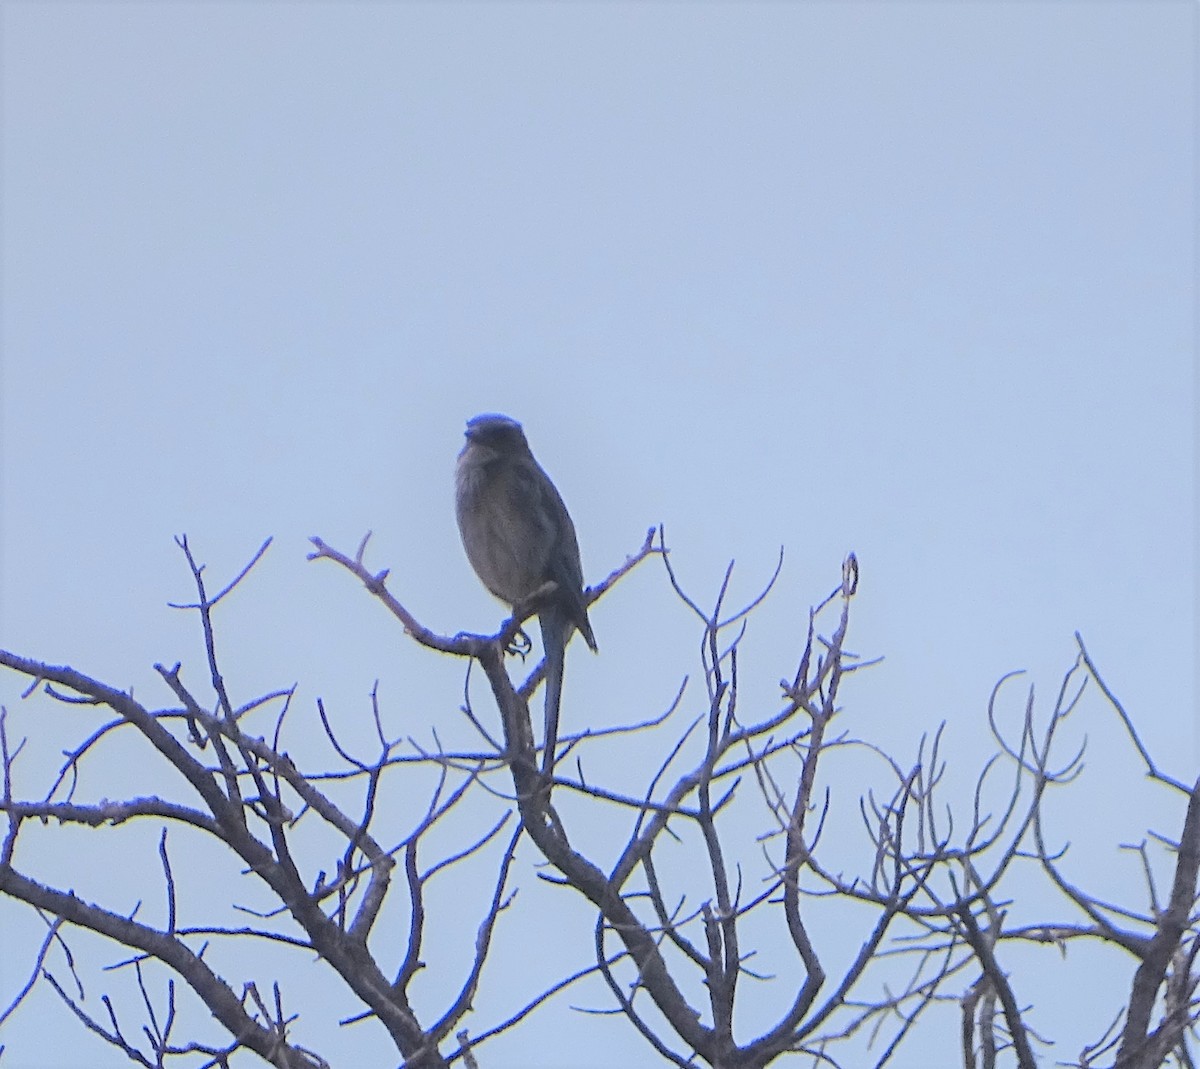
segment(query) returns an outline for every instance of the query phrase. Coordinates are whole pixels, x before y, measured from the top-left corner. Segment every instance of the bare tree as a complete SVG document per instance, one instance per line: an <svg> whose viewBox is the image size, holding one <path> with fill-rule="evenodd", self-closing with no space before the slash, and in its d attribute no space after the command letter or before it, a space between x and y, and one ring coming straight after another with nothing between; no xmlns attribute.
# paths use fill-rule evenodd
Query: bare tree
<svg viewBox="0 0 1200 1069"><path fill-rule="evenodd" d="M956 1014L955 1045L964 1066L1034 1065L1053 1025L1022 1000L1020 978L1006 963L1014 948L1094 943L1133 963L1131 980L1104 1032L1067 1064L1145 1069L1173 1060L1191 1067L1196 1017L1200 788L1161 772L1078 638L1079 655L1046 715L1029 698L1015 729L1000 715L1010 676L998 683L986 715L996 748L966 804L947 795L940 729L906 762L861 738L844 706L844 682L866 666L846 645L859 570L852 554L835 589L810 612L778 704L763 713L740 697L739 654L751 617L776 580L747 605L727 609L731 568L710 610L682 590L659 532L651 531L640 549L586 596L595 601L646 559L659 557L673 591L695 616L701 640L702 698L684 688L659 719L567 736L546 791L528 707L543 668L514 684L506 665L537 599L490 635L440 636L425 628L365 563L366 539L351 557L314 538L313 559L333 562L358 577L418 645L481 667L499 713L500 737L465 703L481 745L471 753L386 738L377 695L371 696L378 749L367 759L350 752L320 702L327 765L302 770L283 746L294 692L284 689L235 704L224 678L213 615L268 547L215 596L184 538L206 653L203 685L179 665L156 667L172 703L158 709L77 670L0 651L0 664L29 680L25 693L99 714L44 792L21 788L21 747L0 717L7 831L0 860L0 892L33 908L47 926L42 948L0 1021L17 1011L35 984L48 984L83 1025L141 1065L226 1065L241 1050L279 1067L317 1067L328 1062L295 1039L287 983L233 982L215 960L226 945L293 951L309 968L330 971L361 1008L353 1019L376 1019L405 1066L479 1065L491 1037L527 1024L531 1012L581 977L600 977L617 1012L668 1065L750 1069L799 1052L816 1065L888 1064L929 1014ZM1113 710L1151 780L1181 797L1185 813L1178 838L1140 847L1151 906L1141 911L1110 902L1070 881L1044 821L1049 797L1073 784L1083 755L1078 746L1059 757L1070 718L1089 687ZM562 894L582 898L594 919L594 959L545 989L527 992L517 1013L466 1032L476 993L505 963L489 965L496 928L510 903L516 852L523 839L543 858ZM32 825L100 829L141 819L157 827L164 921L93 902L27 869L21 839ZM452 997L434 1013L416 1010L413 995L439 919L430 884L485 857L489 876L479 902L474 954ZM181 923L180 898L203 873L172 863L179 838L213 844L236 861L268 907L240 907L251 923ZM119 950L118 966L135 975L140 1009L103 998L101 1014L84 998L71 947L79 932L95 933ZM589 775L583 758L608 734L666 739L656 773L636 793ZM103 746L132 732L145 756L138 768L170 774L170 786L114 801L86 793L83 784L104 779ZM379 816L394 793L426 783L426 804L400 837L382 841ZM860 845L845 852L842 762L864 758L875 772L853 781ZM1013 903L1035 880L1054 892L1065 913L1013 921ZM175 980L181 980L221 1027L220 1041L204 1040L177 1006ZM627 831L614 860L589 840L597 821ZM271 739L249 733L250 714L276 710ZM1165 899L1155 890L1156 848L1173 874ZM563 798L600 816L582 823L568 814ZM401 935L380 920L387 909L407 919ZM489 820L484 798L504 800L503 813ZM152 967L170 977L160 990L149 978Z"/></svg>

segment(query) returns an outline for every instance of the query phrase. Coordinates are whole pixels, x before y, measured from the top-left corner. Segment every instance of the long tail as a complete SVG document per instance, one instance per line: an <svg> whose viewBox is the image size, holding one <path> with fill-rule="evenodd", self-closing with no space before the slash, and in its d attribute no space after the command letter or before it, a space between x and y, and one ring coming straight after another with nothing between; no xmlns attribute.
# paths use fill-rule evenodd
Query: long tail
<svg viewBox="0 0 1200 1069"><path fill-rule="evenodd" d="M558 607L548 606L539 616L546 661L545 684L543 773L548 778L552 775L555 758L559 713L563 681L566 638L572 625L567 614Z"/></svg>

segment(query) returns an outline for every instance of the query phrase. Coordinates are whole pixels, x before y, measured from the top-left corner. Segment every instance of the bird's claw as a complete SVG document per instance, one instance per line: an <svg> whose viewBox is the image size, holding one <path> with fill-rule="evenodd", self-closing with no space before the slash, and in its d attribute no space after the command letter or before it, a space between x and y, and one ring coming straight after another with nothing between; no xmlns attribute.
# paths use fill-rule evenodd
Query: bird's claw
<svg viewBox="0 0 1200 1069"><path fill-rule="evenodd" d="M530 652L532 648L532 643L530 638L523 628L518 628L510 640L506 648L506 653L518 655L524 659Z"/></svg>

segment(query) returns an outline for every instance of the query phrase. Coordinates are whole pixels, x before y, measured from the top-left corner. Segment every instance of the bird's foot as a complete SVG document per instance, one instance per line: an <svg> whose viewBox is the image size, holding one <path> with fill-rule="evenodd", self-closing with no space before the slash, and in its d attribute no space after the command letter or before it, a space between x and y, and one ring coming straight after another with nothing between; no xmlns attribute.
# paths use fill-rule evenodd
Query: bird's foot
<svg viewBox="0 0 1200 1069"><path fill-rule="evenodd" d="M530 638L523 628L518 628L514 634L506 647L506 653L512 655L518 655L523 659L532 651L532 643Z"/></svg>

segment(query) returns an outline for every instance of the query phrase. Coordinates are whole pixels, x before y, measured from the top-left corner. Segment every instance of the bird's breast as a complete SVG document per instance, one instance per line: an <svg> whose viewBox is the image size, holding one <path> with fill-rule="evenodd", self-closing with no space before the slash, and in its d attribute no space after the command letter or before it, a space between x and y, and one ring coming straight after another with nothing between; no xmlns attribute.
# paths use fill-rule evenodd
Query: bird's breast
<svg viewBox="0 0 1200 1069"><path fill-rule="evenodd" d="M529 500L513 482L514 473L499 465L472 464L464 457L456 471L456 513L465 550L472 566L490 592L510 604L522 601L545 582L545 554L538 538L536 517L527 516Z"/></svg>

